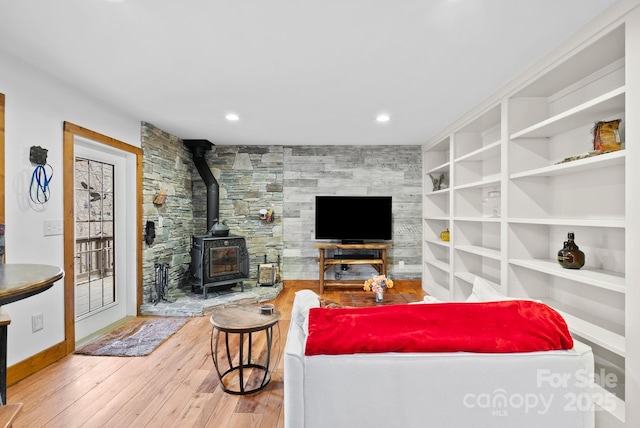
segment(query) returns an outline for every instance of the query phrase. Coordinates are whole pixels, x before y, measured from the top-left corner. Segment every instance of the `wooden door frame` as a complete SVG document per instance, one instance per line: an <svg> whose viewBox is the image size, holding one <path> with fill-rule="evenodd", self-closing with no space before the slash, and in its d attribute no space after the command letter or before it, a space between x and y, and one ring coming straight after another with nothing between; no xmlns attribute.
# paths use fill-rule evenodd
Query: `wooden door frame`
<svg viewBox="0 0 640 428"><path fill-rule="evenodd" d="M139 316L142 299L142 241L143 237L142 222L142 149L89 130L64 121L63 154L64 231L70 231L64 235L64 308L65 340L30 357L8 368L7 373L7 384L11 385L75 351L74 266L75 239L74 228L74 173L75 169L74 144L74 136L80 136L134 155L136 156L136 237L137 241L136 256L136 288L136 312ZM5 95L0 92L0 224L5 224ZM3 264L7 257L2 257Z"/></svg>
<svg viewBox="0 0 640 428"><path fill-rule="evenodd" d="M142 242L143 238L142 217L142 149L68 122L64 122L63 157L64 231L75 231L74 183L75 159L75 137L77 136L132 154L136 155L136 248L136 314L140 315L140 307L142 300ZM75 346L75 233L64 233L64 269L65 273L64 284L64 306L66 354L74 353Z"/></svg>
<svg viewBox="0 0 640 428"><path fill-rule="evenodd" d="M5 95L0 92L0 224L5 224L5 131L4 133L5 125ZM6 259L6 257L2 257L2 264ZM5 247L5 253L6 251L6 245Z"/></svg>
<svg viewBox="0 0 640 428"><path fill-rule="evenodd" d="M64 315L65 333L64 340L8 368L7 373L7 385L12 385L58 360L75 351L75 293L74 286L75 270L74 178L75 166L74 145L75 135L136 155L136 237L137 241L136 256L136 301L136 312L139 316L142 299L142 241L143 237L142 224L142 149L64 121L63 144L63 199L64 230L69 232L64 233ZM4 109L0 108L0 158L2 169L0 176L0 222L4 222ZM4 104L4 96L0 95L0 107Z"/></svg>

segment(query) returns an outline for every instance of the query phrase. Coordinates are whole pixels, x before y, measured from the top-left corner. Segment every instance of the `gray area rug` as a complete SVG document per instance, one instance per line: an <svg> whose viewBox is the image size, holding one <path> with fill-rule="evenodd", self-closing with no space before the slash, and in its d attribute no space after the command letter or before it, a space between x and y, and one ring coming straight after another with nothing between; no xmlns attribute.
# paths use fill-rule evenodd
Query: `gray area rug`
<svg viewBox="0 0 640 428"><path fill-rule="evenodd" d="M75 354L98 356L143 356L148 355L162 343L179 330L189 319L178 317L141 317L130 321L81 347L75 351Z"/></svg>

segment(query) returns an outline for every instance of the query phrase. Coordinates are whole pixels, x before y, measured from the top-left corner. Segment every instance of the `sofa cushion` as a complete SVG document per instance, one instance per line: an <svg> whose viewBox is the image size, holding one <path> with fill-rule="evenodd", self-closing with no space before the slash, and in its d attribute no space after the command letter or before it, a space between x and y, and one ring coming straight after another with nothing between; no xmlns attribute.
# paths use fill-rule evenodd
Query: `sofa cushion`
<svg viewBox="0 0 640 428"><path fill-rule="evenodd" d="M474 281L471 295L465 300L468 302L487 302L492 301L515 300L514 298L508 297L500 293L493 288L488 281L476 275Z"/></svg>
<svg viewBox="0 0 640 428"><path fill-rule="evenodd" d="M423 297L423 300L415 302L409 302L409 304L425 304L440 303L444 303L435 297L430 295L427 295Z"/></svg>
<svg viewBox="0 0 640 428"><path fill-rule="evenodd" d="M486 353L526 352L571 349L573 342L565 322L561 315L547 305L529 300L512 300L498 302L476 303L446 303L426 305L394 305L373 307L328 309L324 308L314 308L309 311L309 323L305 355L398 352L453 352L460 351Z"/></svg>
<svg viewBox="0 0 640 428"><path fill-rule="evenodd" d="M304 289L296 292L292 309L291 320L296 323L307 332L308 320L308 314L310 309L320 307L319 296L311 290Z"/></svg>

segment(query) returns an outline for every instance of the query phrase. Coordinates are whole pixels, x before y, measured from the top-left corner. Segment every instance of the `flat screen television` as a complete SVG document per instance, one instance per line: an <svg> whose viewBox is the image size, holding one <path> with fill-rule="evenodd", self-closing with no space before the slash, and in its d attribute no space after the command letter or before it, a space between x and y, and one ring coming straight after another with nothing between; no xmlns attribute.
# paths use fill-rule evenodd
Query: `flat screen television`
<svg viewBox="0 0 640 428"><path fill-rule="evenodd" d="M325 239L332 240L339 240L343 243L358 243L370 241L392 240L392 196L316 196L315 207L315 238L319 240Z"/></svg>

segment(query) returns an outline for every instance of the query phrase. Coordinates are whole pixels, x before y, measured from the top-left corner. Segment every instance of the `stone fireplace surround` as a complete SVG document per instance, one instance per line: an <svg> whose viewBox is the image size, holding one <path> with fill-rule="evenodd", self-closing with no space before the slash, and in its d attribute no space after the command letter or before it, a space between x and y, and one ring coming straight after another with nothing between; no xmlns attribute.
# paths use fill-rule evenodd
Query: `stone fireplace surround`
<svg viewBox="0 0 640 428"><path fill-rule="evenodd" d="M277 145L233 146L221 145L217 144L205 155L211 170L220 185L220 218L227 222L231 234L246 237L250 260L250 280L243 282L248 293L254 288L263 291L272 287L254 287L257 280L257 266L266 259L273 263L280 255L282 277L286 280L317 280L318 269L313 234L313 195L338 193L363 194L390 194L394 200L394 224L393 247L389 255L389 274L395 279L420 279L422 266L421 259L422 166L420 146L285 146ZM206 232L206 188L193 164L192 153L184 145L181 139L144 122L142 126L143 174L143 222L154 221L156 237L151 245L143 244L143 291L141 311L151 311L150 294L155 281L155 263L169 264L167 298L175 303L168 305L167 312L190 312L177 307L191 294L188 279L192 236ZM269 223L259 219L259 210L273 207L274 221ZM341 274L358 278L370 274L355 268ZM152 203L156 196L165 188L167 197L162 205ZM195 296L195 302L183 303L186 308L193 304L207 308L211 302L200 303L201 296ZM230 298L226 296L214 296L208 300Z"/></svg>
<svg viewBox="0 0 640 428"><path fill-rule="evenodd" d="M207 188L194 165L193 154L180 139L162 131L150 124L142 123L143 174L143 222L154 221L156 237L151 245L143 244L143 291L141 312L158 312L151 309L150 298L155 282L155 265L162 262L168 265L168 281L167 300L183 303L184 308L175 311L191 313L191 306L202 307L202 296L192 296L189 280L189 268L191 260L192 236L205 234L207 230ZM250 280L244 281L245 289L250 290L257 280L257 267L267 255L268 260L276 260L279 254L282 258L282 147L267 148L263 147L241 150L236 147L215 147L206 153L206 160L215 179L220 181L220 192L219 216L230 229L231 234L245 237L250 259ZM259 220L258 215L259 210L274 203L275 221L268 224ZM154 204L155 195L166 189L166 198L163 204ZM224 298L211 293L208 301L229 300L223 289ZM179 304L174 303L166 311L174 312ZM157 306L168 306L160 302Z"/></svg>

